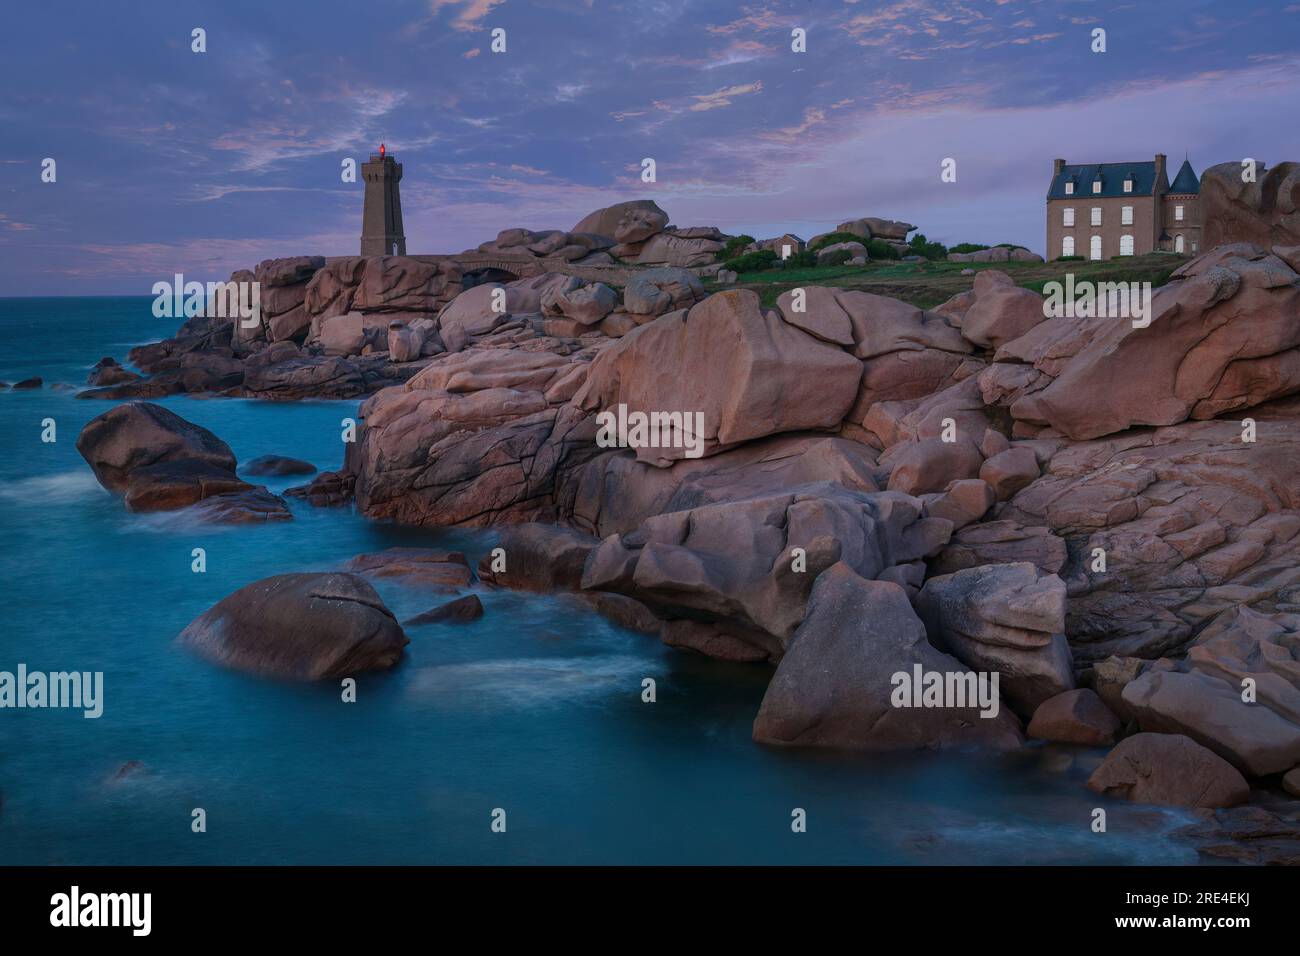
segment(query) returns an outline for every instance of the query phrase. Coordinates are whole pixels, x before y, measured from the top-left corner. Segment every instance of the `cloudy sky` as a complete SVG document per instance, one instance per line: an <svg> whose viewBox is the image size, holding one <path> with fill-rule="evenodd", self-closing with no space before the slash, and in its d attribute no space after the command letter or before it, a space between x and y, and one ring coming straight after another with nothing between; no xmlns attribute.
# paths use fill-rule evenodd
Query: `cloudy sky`
<svg viewBox="0 0 1300 956"><path fill-rule="evenodd" d="M357 252L363 187L341 182L341 162L387 143L405 167L402 195L409 252L454 252L476 245L508 227L570 228L589 210L624 199L654 197L678 225L717 225L728 232L813 234L863 214L909 220L942 241L1016 242L1043 251L1045 195L1053 156L1076 162L1147 159L1162 150L1175 168L1187 153L1196 168L1249 156L1271 163L1300 156L1300 0L1077 2L1018 0L798 0L740 3L699 0L210 0L134 0L130 3L42 1L8 8L0 52L0 295L147 294L153 282L179 272L202 281L280 254ZM640 162L655 158L659 182L641 184ZM941 162L957 160L957 183L940 181ZM206 30L207 53L191 52L193 28ZM807 30L807 53L790 50L795 27ZM1106 29L1106 53L1092 53L1092 30ZM41 163L57 161L57 182L41 183ZM506 30L506 52L490 51L494 28Z"/></svg>

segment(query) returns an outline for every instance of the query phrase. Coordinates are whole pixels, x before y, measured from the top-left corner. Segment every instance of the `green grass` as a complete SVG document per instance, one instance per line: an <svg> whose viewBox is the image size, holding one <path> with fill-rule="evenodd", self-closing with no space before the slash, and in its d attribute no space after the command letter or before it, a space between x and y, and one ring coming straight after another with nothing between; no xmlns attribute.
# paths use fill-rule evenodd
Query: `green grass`
<svg viewBox="0 0 1300 956"><path fill-rule="evenodd" d="M772 306L783 292L800 286L821 285L854 289L897 298L923 308L932 308L958 293L970 290L975 276L962 276L962 270L998 269L1010 275L1018 285L1040 293L1047 281L1062 281L1066 273L1074 273L1076 281L1149 282L1158 287L1168 281L1171 273L1187 260L1167 254L1155 254L1096 262L992 263L871 261L864 267L844 266L821 268L775 269L743 274L734 287L754 289L765 306ZM704 283L712 291L720 287L710 279Z"/></svg>

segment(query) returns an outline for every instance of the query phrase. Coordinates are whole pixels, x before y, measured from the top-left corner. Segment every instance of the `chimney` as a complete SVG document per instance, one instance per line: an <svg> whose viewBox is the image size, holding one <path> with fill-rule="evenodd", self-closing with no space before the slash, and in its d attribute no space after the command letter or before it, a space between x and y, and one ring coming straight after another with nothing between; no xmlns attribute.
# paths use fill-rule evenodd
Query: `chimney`
<svg viewBox="0 0 1300 956"><path fill-rule="evenodd" d="M1059 176L1066 164L1066 160L1062 158L1058 158L1054 160L1053 173L1054 177Z"/></svg>
<svg viewBox="0 0 1300 956"><path fill-rule="evenodd" d="M1158 190L1162 185L1167 188L1168 183L1166 172L1166 155L1158 152L1154 157L1155 173L1154 184L1154 188Z"/></svg>

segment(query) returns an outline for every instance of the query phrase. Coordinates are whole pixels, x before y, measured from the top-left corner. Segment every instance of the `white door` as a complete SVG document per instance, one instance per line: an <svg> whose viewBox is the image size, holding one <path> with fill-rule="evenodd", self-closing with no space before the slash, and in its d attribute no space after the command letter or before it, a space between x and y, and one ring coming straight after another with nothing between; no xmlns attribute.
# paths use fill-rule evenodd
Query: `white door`
<svg viewBox="0 0 1300 956"><path fill-rule="evenodd" d="M1182 234L1178 234L1175 238L1175 253L1184 253L1184 237Z"/></svg>

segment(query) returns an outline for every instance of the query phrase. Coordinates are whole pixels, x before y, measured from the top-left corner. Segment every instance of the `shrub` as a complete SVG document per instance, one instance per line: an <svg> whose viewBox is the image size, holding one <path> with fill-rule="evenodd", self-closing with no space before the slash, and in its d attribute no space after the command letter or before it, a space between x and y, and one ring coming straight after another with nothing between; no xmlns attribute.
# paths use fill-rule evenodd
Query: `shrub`
<svg viewBox="0 0 1300 956"><path fill-rule="evenodd" d="M877 238L873 238L866 243L866 247L870 258L875 259L897 259L901 258L901 254L897 248L889 242L885 240Z"/></svg>
<svg viewBox="0 0 1300 956"><path fill-rule="evenodd" d="M776 263L782 268L790 269L801 268L811 268L817 266L817 253L809 250L805 250L793 254L787 259Z"/></svg>
<svg viewBox="0 0 1300 956"><path fill-rule="evenodd" d="M987 245L971 243L961 243L948 249L948 253L968 253L985 250L989 248Z"/></svg>
<svg viewBox="0 0 1300 956"><path fill-rule="evenodd" d="M1061 262L1083 261L1084 257L1080 255L1070 255L1068 256L1060 256L1054 261Z"/></svg>
<svg viewBox="0 0 1300 956"><path fill-rule="evenodd" d="M908 243L912 254L919 255L928 260L939 260L946 259L949 249L941 243L928 241L925 235L917 233Z"/></svg>
<svg viewBox="0 0 1300 956"><path fill-rule="evenodd" d="M740 273L759 271L771 268L777 257L775 251L764 249L728 260L724 264L728 270Z"/></svg>
<svg viewBox="0 0 1300 956"><path fill-rule="evenodd" d="M744 248L756 241L753 236L745 235L740 235L728 239L725 244L723 249L717 254L717 259L724 262L737 257Z"/></svg>

